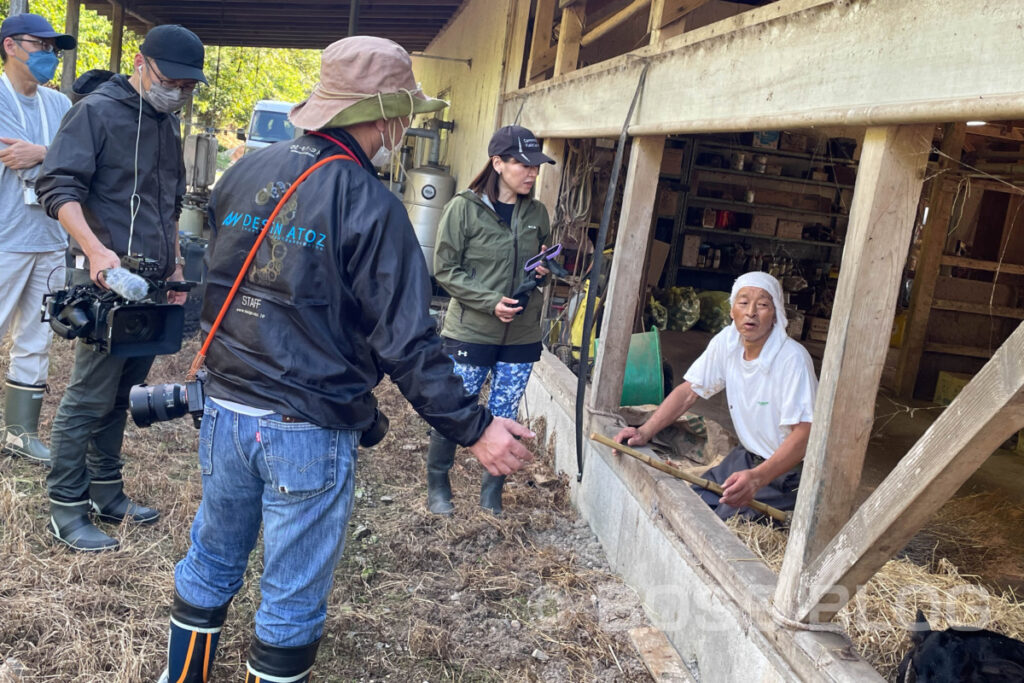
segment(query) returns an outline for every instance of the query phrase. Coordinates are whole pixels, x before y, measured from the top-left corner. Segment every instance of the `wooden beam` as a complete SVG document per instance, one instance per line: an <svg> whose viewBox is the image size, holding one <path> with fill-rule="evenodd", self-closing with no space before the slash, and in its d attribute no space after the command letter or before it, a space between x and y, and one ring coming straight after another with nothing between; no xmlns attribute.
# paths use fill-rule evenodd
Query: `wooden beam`
<svg viewBox="0 0 1024 683"><path fill-rule="evenodd" d="M787 615L794 614L803 591L803 572L848 519L853 506L873 421L875 400L886 355L894 310L932 138L932 125L869 128L865 134L829 332L824 353L821 376L798 499L776 597L776 604Z"/></svg>
<svg viewBox="0 0 1024 683"><path fill-rule="evenodd" d="M947 255L942 255L940 262L943 265L993 272L997 271L1002 273L1016 275L1024 275L1024 265L1011 264L992 261Z"/></svg>
<svg viewBox="0 0 1024 683"><path fill-rule="evenodd" d="M654 44L682 33L685 28L685 16L701 6L707 4L711 0L652 0L648 30L650 37L650 43Z"/></svg>
<svg viewBox="0 0 1024 683"><path fill-rule="evenodd" d="M77 49L63 51L62 62L61 85L61 92L70 97L72 93L73 83L76 77ZM79 39L79 23L81 0L67 0L64 32Z"/></svg>
<svg viewBox="0 0 1024 683"><path fill-rule="evenodd" d="M912 396L917 377L926 336L928 320L953 207L954 193L946 191L941 175L955 170L961 155L966 129L963 123L945 125L937 171L938 175L933 181L928 201L929 217L923 228L920 250L913 283L904 341L901 347L895 375L895 393L905 398Z"/></svg>
<svg viewBox="0 0 1024 683"><path fill-rule="evenodd" d="M546 71L549 66L541 68L541 64L546 64L545 54L551 50L555 7L555 0L537 0L536 10L534 14L533 31L530 53L527 68L527 83L531 83Z"/></svg>
<svg viewBox="0 0 1024 683"><path fill-rule="evenodd" d="M555 138L543 141L543 152L555 160L555 164L543 164L538 173L535 196L548 210L549 215L553 223L556 217L562 174L564 164L566 140Z"/></svg>
<svg viewBox="0 0 1024 683"><path fill-rule="evenodd" d="M833 616L878 569L900 549L1008 437L1024 426L1024 327L1023 323L958 395L865 502L808 570L807 593L800 598L796 618L802 620L812 615L822 619Z"/></svg>
<svg viewBox="0 0 1024 683"><path fill-rule="evenodd" d="M864 0L779 0L675 37L584 68L564 77L527 87L508 96L518 104L525 102L524 115L542 137L612 137L617 135L630 101L621 94L633 90L643 67L648 64L648 92L658 96L642 100L629 131L631 135L762 130L824 126L864 126L956 121L975 117L992 120L1024 118L1024 62L1017 53L1020 40L1017 24L1024 24L1024 3L1009 3L998 21L976 0L920 0L911 3ZM588 117L578 116L579 102L588 102ZM822 59L822 44L829 46L828 59Z"/></svg>
<svg viewBox="0 0 1024 683"><path fill-rule="evenodd" d="M124 12L124 6L119 2L112 2L112 27L110 49L109 70L115 73L121 73L121 63L123 44Z"/></svg>
<svg viewBox="0 0 1024 683"><path fill-rule="evenodd" d="M611 269L608 292L605 299L605 317L596 359L590 402L592 408L601 411L614 411L620 406L627 357L631 338L634 313L640 302L640 282L646 269L646 250L653 220L654 202L665 141L665 137L654 136L633 139Z"/></svg>
<svg viewBox="0 0 1024 683"><path fill-rule="evenodd" d="M562 13L558 43L555 59L553 78L569 72L575 71L578 65L581 40L586 9L586 4L582 0L564 9Z"/></svg>
<svg viewBox="0 0 1024 683"><path fill-rule="evenodd" d="M948 344L930 342L925 344L924 349L926 352L987 359L992 357L992 350L986 348L962 345Z"/></svg>
<svg viewBox="0 0 1024 683"><path fill-rule="evenodd" d="M1005 306L990 305L982 303L974 303L962 301L943 299L934 299L932 303L932 308L936 309L978 314L1004 318L1020 319L1024 319L1024 308L1020 308Z"/></svg>
<svg viewBox="0 0 1024 683"><path fill-rule="evenodd" d="M653 0L633 0L630 4L613 14L609 16L586 32L582 37L582 44L585 48L595 43L642 11L646 10L651 4Z"/></svg>

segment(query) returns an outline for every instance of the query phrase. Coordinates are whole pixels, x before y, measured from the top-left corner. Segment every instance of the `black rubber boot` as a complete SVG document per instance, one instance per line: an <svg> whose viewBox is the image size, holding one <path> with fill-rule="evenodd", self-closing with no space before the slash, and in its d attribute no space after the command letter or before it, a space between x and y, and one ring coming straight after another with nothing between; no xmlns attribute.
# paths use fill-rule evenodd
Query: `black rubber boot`
<svg viewBox="0 0 1024 683"><path fill-rule="evenodd" d="M229 603L215 608L200 608L188 603L175 592L170 619L170 627L167 657L167 666L157 683L207 683L210 669L214 659L221 629L226 617Z"/></svg>
<svg viewBox="0 0 1024 683"><path fill-rule="evenodd" d="M296 647L280 647L267 644L254 636L250 646L245 683L262 683L267 680L277 683L308 683L317 654L319 639L308 645Z"/></svg>
<svg viewBox="0 0 1024 683"><path fill-rule="evenodd" d="M454 507L451 501L452 495L449 478L449 471L453 464L457 443L447 439L432 429L430 433L430 440L427 458L427 482L428 486L427 503L428 510L433 514L450 515L454 512Z"/></svg>
<svg viewBox="0 0 1024 683"><path fill-rule="evenodd" d="M38 423L46 385L29 385L6 379L4 393L5 397L3 441L1 449L4 454L24 457L48 466L50 462L50 450L38 439Z"/></svg>
<svg viewBox="0 0 1024 683"><path fill-rule="evenodd" d="M158 510L139 505L126 496L123 491L123 479L117 479L108 481L92 481L89 486L89 493L93 509L100 520L113 523L120 523L125 519L138 524L149 524L154 522L158 519L160 514Z"/></svg>
<svg viewBox="0 0 1024 683"><path fill-rule="evenodd" d="M483 474L480 497L480 506L496 515L502 514L502 491L506 476L495 476L486 471Z"/></svg>
<svg viewBox="0 0 1024 683"><path fill-rule="evenodd" d="M119 549L118 541L110 537L97 528L89 519L90 501L63 502L50 498L51 515L49 531L59 541L65 544L73 550L83 552L94 552Z"/></svg>

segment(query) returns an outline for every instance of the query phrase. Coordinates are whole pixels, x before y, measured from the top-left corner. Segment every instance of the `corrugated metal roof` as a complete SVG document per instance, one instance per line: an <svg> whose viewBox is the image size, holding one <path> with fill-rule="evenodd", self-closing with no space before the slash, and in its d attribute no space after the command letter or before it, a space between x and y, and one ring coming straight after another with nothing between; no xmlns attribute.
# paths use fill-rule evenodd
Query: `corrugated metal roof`
<svg viewBox="0 0 1024 683"><path fill-rule="evenodd" d="M332 42L348 35L350 8L354 1L359 8L356 32L390 38L410 51L423 50L448 22L462 4L463 0L350 0L343 2L324 0L302 0L295 2L268 0L125 0L125 25L141 35L147 31L147 25L178 23L195 32L206 45L225 45L321 49ZM106 0L87 0L82 4L108 18L112 13L112 4Z"/></svg>

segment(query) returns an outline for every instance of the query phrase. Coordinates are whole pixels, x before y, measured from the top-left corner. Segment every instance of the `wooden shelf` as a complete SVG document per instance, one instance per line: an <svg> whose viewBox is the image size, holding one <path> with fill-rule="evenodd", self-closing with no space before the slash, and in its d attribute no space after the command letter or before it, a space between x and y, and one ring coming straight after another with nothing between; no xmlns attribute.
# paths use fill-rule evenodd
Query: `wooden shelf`
<svg viewBox="0 0 1024 683"><path fill-rule="evenodd" d="M773 184L786 183L798 186L798 192L808 186L829 188L833 190L838 189L853 189L855 186L831 181L822 181L748 171L694 164L694 169L702 173L719 173L767 181Z"/></svg>
<svg viewBox="0 0 1024 683"><path fill-rule="evenodd" d="M941 259L941 265L947 265L991 272L997 271L1008 274L1019 275L1024 275L1024 265L1004 263L1000 264L996 262L949 255L943 255Z"/></svg>
<svg viewBox="0 0 1024 683"><path fill-rule="evenodd" d="M822 161L826 163L853 166L858 164L858 160L836 158L826 155L817 155L811 152L801 152L777 149L707 141L699 141L699 147L714 148L735 151L741 151L747 153L783 157L806 161Z"/></svg>
<svg viewBox="0 0 1024 683"><path fill-rule="evenodd" d="M1015 319L1024 319L1024 308L1019 308L1004 306L990 306L985 304L943 299L935 299L932 303L932 308L936 309L985 315L995 317Z"/></svg>
<svg viewBox="0 0 1024 683"><path fill-rule="evenodd" d="M764 213L785 218L793 218L797 220L806 217L819 217L848 219L848 214L816 211L765 204L741 202L730 200L696 196L688 198L688 204L692 206L703 206L713 208L722 208L731 209L739 213Z"/></svg>
<svg viewBox="0 0 1024 683"><path fill-rule="evenodd" d="M686 266L682 265L677 268L680 270L703 272L701 273L717 274L733 276L737 275L736 271L724 269L703 268L695 266Z"/></svg>
<svg viewBox="0 0 1024 683"><path fill-rule="evenodd" d="M687 225L683 229L688 232L696 232L745 239L747 238L781 242L801 244L831 248L840 248L844 245L840 243L781 237L750 232L745 232L723 229L706 228Z"/></svg>

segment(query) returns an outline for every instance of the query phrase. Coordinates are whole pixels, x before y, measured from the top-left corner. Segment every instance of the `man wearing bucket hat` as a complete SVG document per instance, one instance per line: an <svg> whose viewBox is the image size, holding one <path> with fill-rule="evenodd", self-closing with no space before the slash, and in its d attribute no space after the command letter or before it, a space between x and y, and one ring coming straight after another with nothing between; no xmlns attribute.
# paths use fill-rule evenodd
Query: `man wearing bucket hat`
<svg viewBox="0 0 1024 683"><path fill-rule="evenodd" d="M194 33L178 25L155 26L147 35L134 58L134 73L129 77L119 74L102 81L68 111L50 147L36 186L43 208L74 238L70 249L76 257L75 269L69 269L68 284L94 283L105 288L103 270L120 266L121 257L131 254L154 261L158 279L183 281L177 225L185 184L179 122L175 115L201 80L205 48ZM101 521L118 524L125 520L142 524L155 522L160 512L132 501L123 491L121 450L130 387L144 381L154 357L123 358L95 351L92 345L78 343L68 388L64 393L51 430L52 467L47 482L51 513L49 533L75 551L116 550L118 542L92 523L90 511ZM185 292L168 292L167 303L184 303Z"/></svg>
<svg viewBox="0 0 1024 683"><path fill-rule="evenodd" d="M354 495L357 444L380 422L372 390L386 372L430 426L470 449L495 476L513 472L531 456L515 438L532 434L511 420L493 417L465 392L442 348L428 311L430 284L422 254L403 206L378 179L372 167L399 145L413 115L442 109L445 103L425 97L414 82L409 55L398 45L382 38L359 36L340 40L323 51L320 79L307 100L293 108L289 119L309 133L245 156L223 175L210 199L211 242L207 253L208 281L201 322L212 340L206 359L206 401L200 436L199 459L203 475L203 497L192 527L190 550L176 568L165 681L205 682L230 601L241 586L250 553L263 527L264 555L261 594L247 665L247 681L308 681L323 629L334 568L341 555ZM278 204L281 208L226 308L225 301L260 233ZM211 327L222 309L226 311L218 327Z"/></svg>
<svg viewBox="0 0 1024 683"><path fill-rule="evenodd" d="M1 447L2 452L49 464L49 450L38 438L38 421L48 374L48 355L53 331L40 321L38 312L51 273L62 266L68 238L57 222L47 216L36 198L35 183L47 148L71 102L55 89L39 87L54 77L62 50L76 48L74 37L59 33L40 15L24 13L7 17L0 26L0 59L3 63L0 91L0 288L5 294L0 300L0 343L11 333L10 363L4 387L4 424Z"/></svg>
<svg viewBox="0 0 1024 683"><path fill-rule="evenodd" d="M733 286L730 299L733 323L713 337L707 349L687 370L684 383L674 389L642 427L625 427L615 437L618 442L633 446L642 445L691 408L698 398L709 398L725 388L731 417L740 442L719 464L702 475L725 489L721 497L701 488L696 491L723 520L739 513L753 519L759 514L746 506L754 499L783 510L793 510L810 428L817 384L811 359L805 348L787 335L782 287L776 278L764 272L751 272L738 277Z"/></svg>

